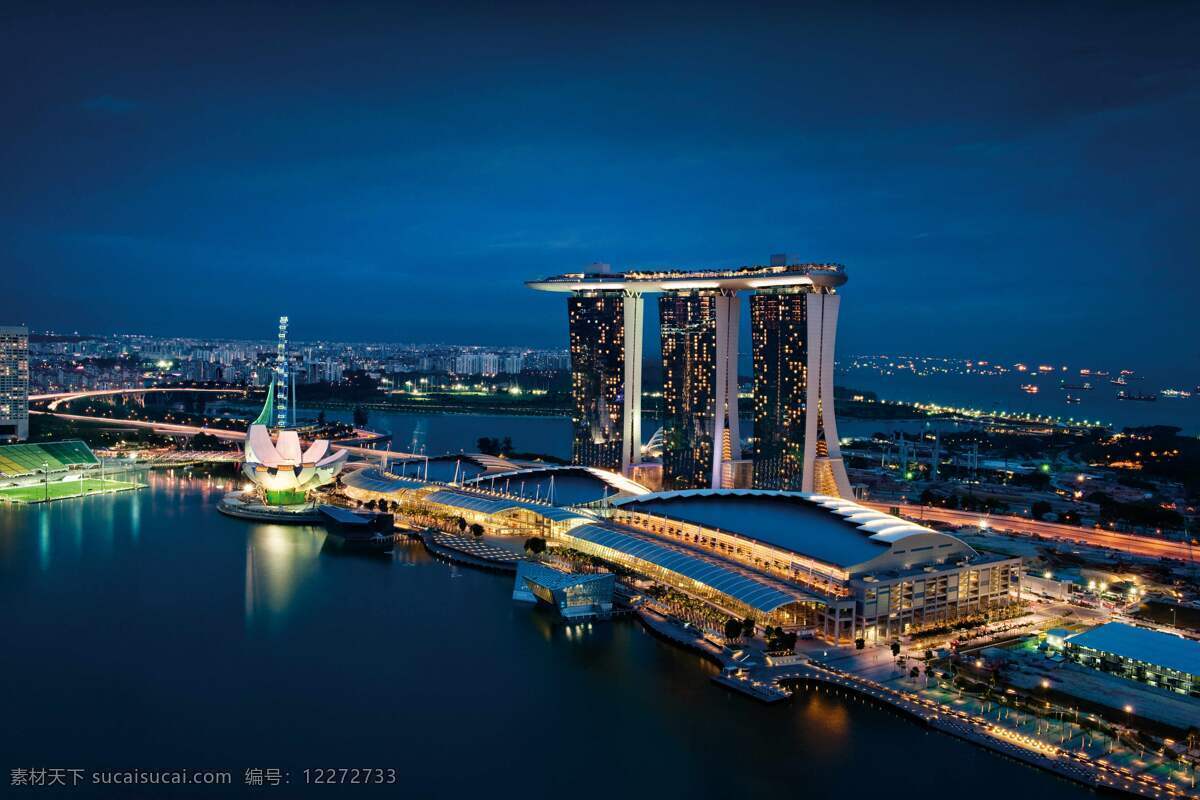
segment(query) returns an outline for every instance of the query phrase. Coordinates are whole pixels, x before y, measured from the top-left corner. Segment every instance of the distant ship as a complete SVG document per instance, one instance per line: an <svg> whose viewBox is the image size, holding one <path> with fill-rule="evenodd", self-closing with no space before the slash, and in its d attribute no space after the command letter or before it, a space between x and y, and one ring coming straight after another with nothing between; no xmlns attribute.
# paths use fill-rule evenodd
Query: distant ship
<svg viewBox="0 0 1200 800"><path fill-rule="evenodd" d="M1086 382L1082 384L1061 384L1060 389L1071 390L1089 391L1094 388L1090 382Z"/></svg>
<svg viewBox="0 0 1200 800"><path fill-rule="evenodd" d="M1021 390L1027 393L1032 394L1036 394L1039 390L1037 386L1033 384L1024 384L1020 386Z"/></svg>
<svg viewBox="0 0 1200 800"><path fill-rule="evenodd" d="M1124 391L1120 391L1117 395L1117 400L1125 400L1138 401L1153 402L1157 400L1157 394L1128 393Z"/></svg>
<svg viewBox="0 0 1200 800"><path fill-rule="evenodd" d="M1124 375L1110 381L1111 384L1118 385L1127 385L1128 382Z"/></svg>
<svg viewBox="0 0 1200 800"><path fill-rule="evenodd" d="M1081 403L1081 397L1075 396L1068 394L1065 399L1067 404L1074 405Z"/></svg>
<svg viewBox="0 0 1200 800"><path fill-rule="evenodd" d="M1160 396L1167 398L1171 398L1186 399L1192 397L1192 392L1181 390L1168 388L1160 391Z"/></svg>

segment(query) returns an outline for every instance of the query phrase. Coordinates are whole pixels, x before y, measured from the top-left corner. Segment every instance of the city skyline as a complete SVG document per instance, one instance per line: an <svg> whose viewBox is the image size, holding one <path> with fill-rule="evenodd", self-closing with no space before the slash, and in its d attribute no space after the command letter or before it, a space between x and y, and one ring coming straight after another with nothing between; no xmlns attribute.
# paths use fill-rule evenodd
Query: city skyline
<svg viewBox="0 0 1200 800"><path fill-rule="evenodd" d="M733 28L718 7L698 7L685 21L649 5L634 15L583 19L567 9L516 12L464 5L412 20L399 11L342 15L321 6L304 15L249 10L236 31L205 10L76 10L64 27L27 12L12 17L5 41L16 118L0 139L13 164L0 227L14 281L5 316L38 328L113 330L129 324L129 285L139 286L138 323L147 333L248 336L258 324L251 311L228 301L228 288L248 278L289 284L299 307L351 301L369 286L372 312L338 319L338 330L353 339L492 338L508 345L566 337L549 304L520 290L520 277L576 270L601 260L618 269L760 263L769 251L848 264L867 313L847 315L841 335L846 352L865 352L884 334L903 349L966 355L985 350L1007 357L1046 341L1079 358L1134 358L1142 349L1135 337L1109 337L1112 293L1120 293L1121 325L1137 325L1148 339L1181 343L1157 360L1197 357L1187 342L1187 310L1196 299L1194 161L1186 156L1197 133L1195 19L1177 7L1149 4L1136 9L1061 5L1022 15L983 9L765 10ZM25 67L50 47L60 56L54 73ZM410 299L435 292L456 315ZM110 47L129 29L140 31L138 47ZM330 338L332 321L320 317L310 326L315 336ZM183 322L175 310L181 298L202 314ZM483 310L471 299L478 290L497 301ZM347 287L341 299L327 289L335 276ZM449 50L471 53L470 59L442 59Z"/></svg>
<svg viewBox="0 0 1200 800"><path fill-rule="evenodd" d="M0 656L0 777L17 797L64 785L90 797L347 797L368 792L451 798L563 795L573 799L845 797L847 786L924 796L970 786L977 800L1026 796L1200 799L1200 270L1200 157L1200 5L1158 0L958 3L480 2L65 3L6 5L0 43L7 124L0 131L6 190L0 201L0 613L10 645Z"/></svg>

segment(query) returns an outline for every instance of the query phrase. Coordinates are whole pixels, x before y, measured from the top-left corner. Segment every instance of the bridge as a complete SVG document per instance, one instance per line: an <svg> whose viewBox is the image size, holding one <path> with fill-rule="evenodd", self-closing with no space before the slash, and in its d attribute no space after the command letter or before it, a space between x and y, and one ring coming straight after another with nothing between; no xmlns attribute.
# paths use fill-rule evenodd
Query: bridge
<svg viewBox="0 0 1200 800"><path fill-rule="evenodd" d="M181 387L135 387L124 388L51 393L32 395L28 397L29 402L50 401L47 406L47 411L55 411L60 404L82 398L119 395L176 392L232 394L248 395L248 390L231 388L227 389Z"/></svg>
<svg viewBox="0 0 1200 800"><path fill-rule="evenodd" d="M191 436L203 433L225 441L245 441L247 432L206 426L201 426L146 420L135 420L67 413L56 410L62 403L79 399L127 394L137 394L171 392L238 394L245 396L248 392L244 389L224 389L181 387L132 387L126 388L65 392L29 395L30 402L49 401L44 411L30 409L30 414L46 414L62 419L87 423L104 423L125 427L143 429L166 435L184 435ZM383 450L350 443L381 441L390 437L363 429L355 429L353 437L345 440L345 444L331 443L331 448L347 451L356 456L386 460L425 458L423 455L385 449ZM207 460L225 460L218 458L208 458Z"/></svg>

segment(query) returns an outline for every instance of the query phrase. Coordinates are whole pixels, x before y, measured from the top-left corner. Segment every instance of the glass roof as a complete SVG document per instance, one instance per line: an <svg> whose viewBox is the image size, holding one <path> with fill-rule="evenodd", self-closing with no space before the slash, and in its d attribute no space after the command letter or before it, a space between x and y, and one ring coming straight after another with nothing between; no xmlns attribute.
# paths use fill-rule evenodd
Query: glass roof
<svg viewBox="0 0 1200 800"><path fill-rule="evenodd" d="M848 567L866 562L888 551L888 544L873 540L843 518L798 494L735 492L680 492L658 494L616 501L623 510L644 512L739 535L842 567Z"/></svg>
<svg viewBox="0 0 1200 800"><path fill-rule="evenodd" d="M731 597L761 612L768 613L803 598L799 595L788 594L775 586L694 555L634 536L614 527L595 524L587 524L572 529L567 536L617 551L694 580Z"/></svg>
<svg viewBox="0 0 1200 800"><path fill-rule="evenodd" d="M481 496L448 489L433 492L426 498L429 502L489 514L496 514L515 509L526 509L554 521L565 521L575 519L592 519L588 515L565 508L561 508L535 503L502 498Z"/></svg>
<svg viewBox="0 0 1200 800"><path fill-rule="evenodd" d="M1192 675L1200 675L1200 643L1169 633L1114 622L1108 623L1071 637L1067 640L1072 646L1088 648L1147 663Z"/></svg>
<svg viewBox="0 0 1200 800"><path fill-rule="evenodd" d="M364 468L348 474L343 477L343 481L347 486L368 491L387 493L419 488L426 486L424 482L416 480L390 477L378 468Z"/></svg>

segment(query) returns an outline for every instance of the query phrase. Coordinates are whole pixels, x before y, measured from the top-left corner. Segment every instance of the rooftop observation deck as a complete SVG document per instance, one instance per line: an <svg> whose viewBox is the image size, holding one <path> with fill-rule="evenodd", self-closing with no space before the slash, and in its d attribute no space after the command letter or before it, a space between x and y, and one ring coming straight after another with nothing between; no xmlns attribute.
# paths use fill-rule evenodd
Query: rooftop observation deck
<svg viewBox="0 0 1200 800"><path fill-rule="evenodd" d="M568 273L525 283L532 289L549 292L626 291L648 293L702 289L727 290L749 290L796 286L800 287L809 286L832 288L845 284L847 278L843 265L830 263L822 264L809 263L783 266L749 266L725 269L691 270L640 270L621 273L592 272Z"/></svg>

